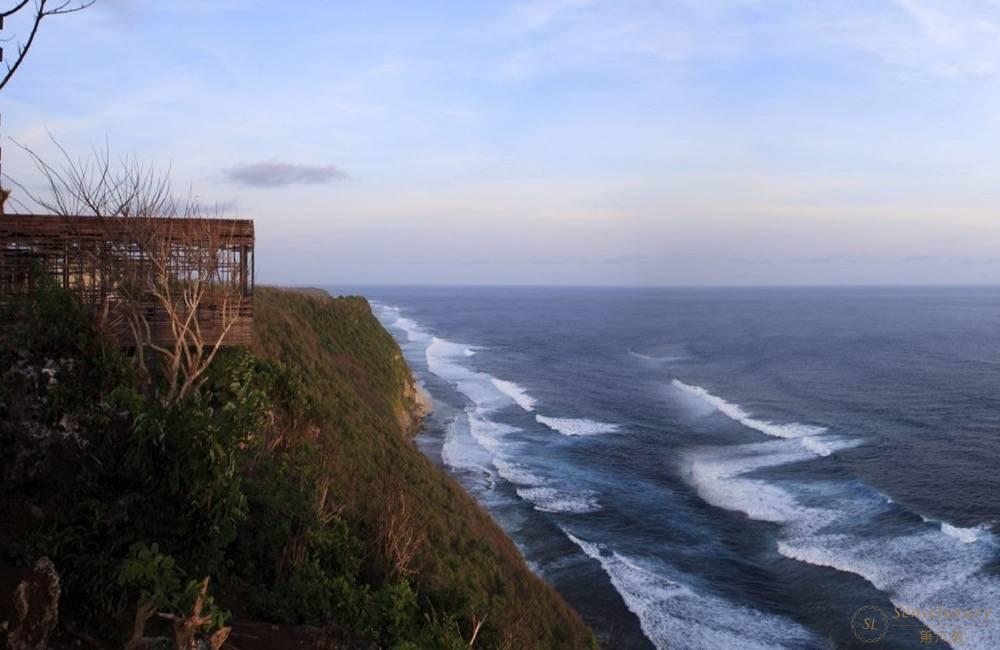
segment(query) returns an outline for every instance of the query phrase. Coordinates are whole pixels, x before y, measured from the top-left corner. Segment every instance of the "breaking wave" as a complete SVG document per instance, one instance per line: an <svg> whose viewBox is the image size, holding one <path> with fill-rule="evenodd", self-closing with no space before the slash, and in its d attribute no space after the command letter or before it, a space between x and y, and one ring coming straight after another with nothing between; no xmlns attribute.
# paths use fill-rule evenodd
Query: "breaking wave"
<svg viewBox="0 0 1000 650"><path fill-rule="evenodd" d="M599 563L629 608L638 618L643 632L656 648L683 648L691 650L716 650L720 648L739 648L743 650L763 650L777 648L815 648L824 646L807 629L791 620L735 604L715 596L699 593L679 580L679 576L666 577L661 567L652 566L655 561L628 557L598 544L587 542L563 528L563 532L588 556Z"/></svg>
<svg viewBox="0 0 1000 650"><path fill-rule="evenodd" d="M496 388L509 397L519 406L524 410L530 412L534 410L534 406L536 402L522 387L513 382L492 377L491 381Z"/></svg>
<svg viewBox="0 0 1000 650"><path fill-rule="evenodd" d="M536 421L561 434L567 436L584 436L618 432L619 425L600 422L588 419L561 418L549 417L541 415L536 415Z"/></svg>
<svg viewBox="0 0 1000 650"><path fill-rule="evenodd" d="M675 378L672 383L677 388L706 402L731 419L747 427L773 437L784 438L797 438L822 434L828 430L824 427L796 423L780 424L752 417L738 405L729 402L712 394L707 390L699 386L688 385Z"/></svg>
<svg viewBox="0 0 1000 650"><path fill-rule="evenodd" d="M761 443L694 448L685 453L680 463L682 475L704 501L721 508L744 513L748 518L782 525L777 551L788 558L859 575L886 594L895 605L910 610L924 610L934 607L965 611L990 608L1000 600L1000 580L982 570L995 559L996 545L988 526L963 528L924 517L893 534L879 534L881 526L857 526L902 509L890 499L858 481L794 481L763 478L761 473L768 468L804 461L823 462L816 459L858 442L819 432L806 433L807 425L784 425L767 422L765 428L782 433L777 440ZM736 421L762 432L761 421L750 418L742 409L697 387L674 381L675 386L705 400ZM972 629L965 628L963 647L1000 648L1000 628L984 626ZM922 621L940 635L946 635L953 629L944 621Z"/></svg>

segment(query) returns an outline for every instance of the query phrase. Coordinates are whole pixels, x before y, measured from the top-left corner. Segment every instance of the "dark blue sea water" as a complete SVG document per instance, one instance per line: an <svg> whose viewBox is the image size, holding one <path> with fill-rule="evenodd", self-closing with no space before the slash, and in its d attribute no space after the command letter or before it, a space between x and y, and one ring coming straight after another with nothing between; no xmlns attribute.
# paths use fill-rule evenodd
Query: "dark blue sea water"
<svg viewBox="0 0 1000 650"><path fill-rule="evenodd" d="M1000 289L657 289L379 288L354 289L373 300L376 314L400 342L408 361L437 406L420 448L461 481L518 543L530 565L574 604L608 648L890 648L937 647L1000 649L1000 557L993 527L1000 518Z"/></svg>

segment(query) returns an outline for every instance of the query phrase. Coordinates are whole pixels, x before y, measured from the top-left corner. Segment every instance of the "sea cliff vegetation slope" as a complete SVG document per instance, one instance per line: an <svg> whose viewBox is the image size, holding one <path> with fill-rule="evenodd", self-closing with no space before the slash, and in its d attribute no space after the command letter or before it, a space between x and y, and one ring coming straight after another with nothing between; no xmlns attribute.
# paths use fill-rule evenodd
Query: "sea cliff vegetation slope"
<svg viewBox="0 0 1000 650"><path fill-rule="evenodd" d="M54 286L42 286L33 295L3 307L0 352L0 531L0 645L47 633L52 648L85 642L105 647L149 647L160 636L180 644L182 633L225 647L468 648L556 648L594 647L593 635L553 589L530 572L515 546L475 502L417 450L411 439L419 424L419 406L413 379L394 340L380 325L362 297L334 298L315 292L260 288L255 295L255 341L252 349L229 349L217 357L202 387L180 402L164 402L156 366L138 372L128 356L98 332L72 296ZM15 584L39 582L54 567L60 579L41 591L58 602L57 622L49 630L27 629L21 611L8 607Z"/></svg>

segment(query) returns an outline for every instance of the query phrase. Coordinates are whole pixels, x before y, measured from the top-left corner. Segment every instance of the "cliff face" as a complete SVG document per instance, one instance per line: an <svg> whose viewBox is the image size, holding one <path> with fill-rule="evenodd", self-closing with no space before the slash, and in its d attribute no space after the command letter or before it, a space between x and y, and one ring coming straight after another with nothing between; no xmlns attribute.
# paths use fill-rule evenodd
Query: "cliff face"
<svg viewBox="0 0 1000 650"><path fill-rule="evenodd" d="M209 598L198 634L215 634L232 624L232 644L246 650L282 647L376 647L445 649L478 648L579 648L593 645L592 634L554 590L530 572L515 546L471 497L420 453L411 439L422 418L422 398L397 345L362 298L332 298L319 292L259 288L255 297L255 337L253 350L227 349L215 360L202 385L182 401L164 402L164 384L154 364L139 371L130 356L93 327L93 319L63 289L45 286L21 303L0 306L0 410L0 603L0 620L21 621L6 609L14 588L42 563L58 574L62 586L50 648L74 647L80 632L107 647L123 647L140 612L152 609L181 621L192 614L198 588ZM171 635L155 615L142 633L156 638Z"/></svg>
<svg viewBox="0 0 1000 650"><path fill-rule="evenodd" d="M256 353L281 360L309 377L309 390L328 397L331 407L317 424L333 439L331 489L351 520L365 529L376 529L387 502L406 503L413 537L422 541L410 568L417 591L439 612L454 616L467 639L477 622L483 622L476 647L543 648L586 648L593 642L589 630L551 587L531 573L516 547L481 507L454 481L422 455L411 440L427 407L394 339L374 317L367 302L360 298L333 298L265 288L257 293ZM350 422L359 417L376 424L370 435L358 438Z"/></svg>
<svg viewBox="0 0 1000 650"><path fill-rule="evenodd" d="M406 407L399 410L397 417L402 430L411 435L415 435L421 431L424 418L432 412L433 406L429 397L419 386L412 377L404 388L402 399Z"/></svg>

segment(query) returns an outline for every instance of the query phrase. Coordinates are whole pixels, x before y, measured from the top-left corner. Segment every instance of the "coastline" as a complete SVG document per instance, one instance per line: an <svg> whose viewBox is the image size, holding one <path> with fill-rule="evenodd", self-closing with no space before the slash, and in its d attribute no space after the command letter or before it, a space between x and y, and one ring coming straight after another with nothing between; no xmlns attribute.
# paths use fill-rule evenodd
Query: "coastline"
<svg viewBox="0 0 1000 650"><path fill-rule="evenodd" d="M359 395L373 410L391 418L395 425L382 430L388 435L366 440L347 433L338 444L338 474L351 482L340 486L351 510L357 510L364 520L375 517L374 525L383 514L371 507L374 495L397 492L414 514L411 522L420 538L425 540L414 564L427 597L461 607L454 612L472 625L482 621L479 644L486 647L561 648L598 648L592 631L552 585L532 571L515 542L466 489L420 449L414 438L438 407L407 362L397 341L374 314L370 301L360 296L334 296L326 290L310 288L278 290L272 298L281 306L283 325L307 329L305 350L320 352L320 356L307 362L321 373L314 380L347 373ZM358 376L358 363L364 366L371 377ZM276 346L282 357L290 352L285 346ZM340 313L332 323L326 313ZM274 331L268 336L283 337L285 332ZM287 320L289 313L296 315L293 323Z"/></svg>

